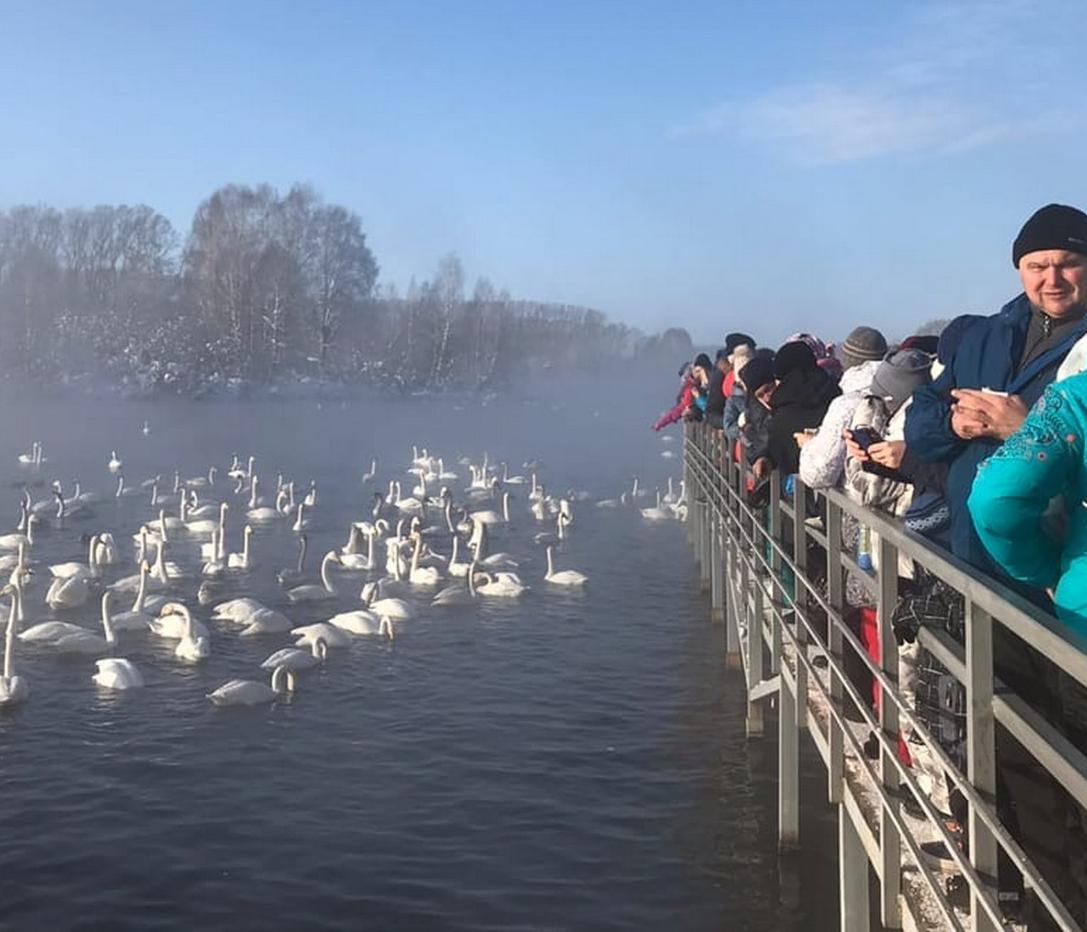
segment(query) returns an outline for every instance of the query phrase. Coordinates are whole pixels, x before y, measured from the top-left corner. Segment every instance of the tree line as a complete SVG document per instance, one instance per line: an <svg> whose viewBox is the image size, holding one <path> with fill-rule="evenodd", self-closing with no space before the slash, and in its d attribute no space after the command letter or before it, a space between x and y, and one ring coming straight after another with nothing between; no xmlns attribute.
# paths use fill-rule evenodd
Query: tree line
<svg viewBox="0 0 1087 932"><path fill-rule="evenodd" d="M59 210L48 206L19 206L0 213L0 362L5 379L33 385L100 379L140 391L200 392L230 383L271 384L306 378L367 384L407 391L498 388L523 371L576 372L636 354L650 344L639 333L587 308L517 300L482 278L468 292L463 269L455 254L442 259L431 278L411 285L404 294L378 284L379 266L357 213L324 201L308 186L296 185L284 194L269 186L227 185L201 202L183 239L164 216L146 205Z"/></svg>

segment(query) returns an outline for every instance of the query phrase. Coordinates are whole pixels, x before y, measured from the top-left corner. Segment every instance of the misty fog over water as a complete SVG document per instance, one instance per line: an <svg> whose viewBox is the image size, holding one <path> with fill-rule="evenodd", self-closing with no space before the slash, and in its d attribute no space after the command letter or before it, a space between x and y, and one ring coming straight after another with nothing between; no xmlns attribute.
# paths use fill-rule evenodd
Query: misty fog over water
<svg viewBox="0 0 1087 932"><path fill-rule="evenodd" d="M174 659L172 641L126 632L115 651L140 666L147 688L126 693L103 693L92 684L93 658L64 658L20 642L15 663L32 687L27 705L0 715L0 883L3 923L15 928L306 929L830 929L837 926L833 821L808 811L801 857L779 861L776 843L774 750L744 739L742 677L724 669L722 628L711 625L680 522L646 523L635 508L597 509L594 500L619 496L636 474L650 490L681 474L679 435L668 445L647 428L674 390L669 377L649 385L618 370L606 378L534 388L489 402L443 397L342 402L23 401L0 408L0 532L14 529L22 482L41 500L52 480L108 494L91 515L41 532L32 553L38 576L28 594L27 624L56 616L97 630L98 604L52 614L42 602L50 562L86 559L81 535L110 530L120 543L123 563L107 569L106 581L134 572L132 533L153 515L147 494L115 501L107 461L115 448L130 486L154 475L191 477L252 454L266 492L279 474L317 488L307 569L313 579L322 553L345 544L349 522L367 517L372 493L399 479L409 495L412 444L426 448L462 477L449 485L460 502L469 479L461 456L508 463L512 474L534 459L549 493L587 492L556 561L590 576L584 593L548 587L525 486L513 487L512 525L494 530L494 548L511 552L530 591L517 600L494 599L463 607L430 607L421 590L419 616L398 626L395 642L361 637L300 678L294 698L256 709L217 709L204 696L231 677L265 680L260 661L291 640L285 635L244 638L214 622L194 598L201 566L194 547L178 542L167 555L192 574L172 590L211 630L211 657L195 667ZM251 572L234 575L221 596L254 595L302 625L356 607L366 574L332 569L339 596L329 603L289 605L274 574L295 561L297 537L283 522L256 531ZM220 478L218 491L238 506L228 515L228 550L240 550L245 506ZM36 473L22 470L15 459L39 439L49 460ZM378 459L376 485L362 484L372 458ZM803 784L806 795L826 793L819 779Z"/></svg>

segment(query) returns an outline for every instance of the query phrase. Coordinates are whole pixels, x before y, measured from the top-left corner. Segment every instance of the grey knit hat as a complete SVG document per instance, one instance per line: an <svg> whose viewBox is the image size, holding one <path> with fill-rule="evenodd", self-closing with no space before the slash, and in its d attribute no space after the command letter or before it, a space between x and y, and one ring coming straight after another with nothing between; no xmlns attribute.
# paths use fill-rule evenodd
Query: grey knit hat
<svg viewBox="0 0 1087 932"><path fill-rule="evenodd" d="M884 358L888 350L887 342L881 332L874 328L865 326L858 326L853 330L842 344L839 350L839 356L845 369L868 361L878 361Z"/></svg>
<svg viewBox="0 0 1087 932"><path fill-rule="evenodd" d="M915 390L931 381L931 371L932 357L920 350L909 349L898 351L890 355L878 367L872 379L869 394L886 399L890 414L898 410L911 396Z"/></svg>

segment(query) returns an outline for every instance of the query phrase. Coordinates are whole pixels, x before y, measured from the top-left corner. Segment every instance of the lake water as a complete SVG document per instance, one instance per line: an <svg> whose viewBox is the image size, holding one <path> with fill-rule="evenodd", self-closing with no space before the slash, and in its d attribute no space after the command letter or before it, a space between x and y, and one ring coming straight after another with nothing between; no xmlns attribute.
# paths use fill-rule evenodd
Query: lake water
<svg viewBox="0 0 1087 932"><path fill-rule="evenodd" d="M144 671L146 690L107 694L91 684L94 663L19 644L15 664L32 686L29 704L0 716L0 927L16 929L767 929L836 929L835 825L829 810L807 816L801 855L781 861L776 849L774 745L746 742L739 675L723 668L721 628L710 625L680 523L648 524L633 509L607 510L576 502L574 526L556 561L591 577L585 593L554 591L541 581L544 563L523 486L515 490L513 525L494 534L494 548L513 552L531 589L521 600L486 600L478 607L426 608L390 642L367 637L331 654L325 667L302 675L293 700L255 709L217 709L204 696L230 677L265 679L257 665L288 637L241 638L212 622L212 656L198 667L175 661L172 641L125 633L118 651ZM304 488L315 479L320 496L310 532L310 571L369 509L371 490L359 479L376 455L380 484L397 477L409 495L411 444L425 446L463 476L454 488L460 500L468 477L460 456L507 460L516 474L533 458L549 491L584 490L594 498L617 496L637 473L651 488L680 473L680 461L659 456L668 447L646 428L673 389L635 384L617 392L614 384L570 386L544 400L248 403L18 402L0 409L0 515L14 527L20 479L82 481L84 489L112 490L106 462L115 447L131 484L154 474L192 476L253 453L267 492L280 471ZM273 571L294 562L297 539L285 524L257 532L254 570L233 580L229 594L254 594L303 624L356 606L364 575L334 572L341 593L335 603L287 608ZM112 530L126 558L106 579L133 573L131 533L153 515L142 497L95 506L95 516L40 535L32 557L41 564L85 558L80 534ZM15 456L40 439L50 460L36 477L19 470ZM42 567L28 604L28 624L48 617ZM820 768L809 766L803 792L814 800L824 795ZM195 603L196 577L175 590L203 621L210 613ZM97 604L57 616L97 627ZM198 572L195 550L178 543L169 558ZM241 550L239 511L229 516L230 550Z"/></svg>

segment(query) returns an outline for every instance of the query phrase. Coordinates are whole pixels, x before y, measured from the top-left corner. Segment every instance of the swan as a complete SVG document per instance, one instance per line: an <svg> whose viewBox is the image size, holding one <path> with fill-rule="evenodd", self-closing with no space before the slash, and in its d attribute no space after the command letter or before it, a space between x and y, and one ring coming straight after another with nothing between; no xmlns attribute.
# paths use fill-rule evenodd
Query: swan
<svg viewBox="0 0 1087 932"><path fill-rule="evenodd" d="M119 472L123 466L123 461L118 456L115 450L111 452L111 456L107 465L110 472L115 473Z"/></svg>
<svg viewBox="0 0 1087 932"><path fill-rule="evenodd" d="M447 470L444 465L444 459L439 457L438 462L438 470L437 477L439 481L450 481L459 479L459 474L453 471Z"/></svg>
<svg viewBox="0 0 1087 932"><path fill-rule="evenodd" d="M505 463L502 464L503 469L502 482L504 484L510 484L517 485L526 483L526 478L521 475L509 476L508 471L508 465Z"/></svg>
<svg viewBox="0 0 1087 932"><path fill-rule="evenodd" d="M96 661L97 672L92 675L92 681L101 688L116 690L124 690L144 687L145 683L142 675L136 666L128 660L123 658L105 658Z"/></svg>
<svg viewBox="0 0 1087 932"><path fill-rule="evenodd" d="M167 584L172 581L182 579L187 575L184 569L178 564L172 561L164 561L164 555L167 544L164 540L157 541L155 562L152 566L152 574L161 584Z"/></svg>
<svg viewBox="0 0 1087 932"><path fill-rule="evenodd" d="M117 565L120 561L119 553L116 542L111 532L105 532L98 535L98 544L95 551L95 562L99 568L104 565Z"/></svg>
<svg viewBox="0 0 1087 932"><path fill-rule="evenodd" d="M15 553L6 553L0 557L0 570L5 571L26 567L26 544L20 545Z"/></svg>
<svg viewBox="0 0 1087 932"><path fill-rule="evenodd" d="M501 514L493 510L488 510L473 512L470 516L472 519L486 525L507 524L510 522L510 513L509 509L510 493L504 492L502 502L503 510Z"/></svg>
<svg viewBox="0 0 1087 932"><path fill-rule="evenodd" d="M657 503L655 507L649 507L641 509L642 517L647 520L656 521L672 519L673 515L671 511L662 507L661 502L661 494L657 489L656 498Z"/></svg>
<svg viewBox="0 0 1087 932"><path fill-rule="evenodd" d="M142 435L146 436L150 435L151 429L148 421L144 419L141 429Z"/></svg>
<svg viewBox="0 0 1087 932"><path fill-rule="evenodd" d="M311 480L309 489L303 500L303 504L309 508L314 508L317 504L317 489L315 480Z"/></svg>
<svg viewBox="0 0 1087 932"><path fill-rule="evenodd" d="M326 622L320 622L312 624L296 627L291 630L292 636L296 637L296 646L301 647L312 645L316 640L323 640L329 648L345 648L350 646L352 638L346 630Z"/></svg>
<svg viewBox="0 0 1087 932"><path fill-rule="evenodd" d="M229 569L248 570L252 569L254 565L251 560L250 550L253 531L252 526L247 524L244 529L243 534L243 549L241 553L232 553L227 556L227 565Z"/></svg>
<svg viewBox="0 0 1087 932"><path fill-rule="evenodd" d="M46 603L53 609L68 608L77 608L85 604L91 593L89 576L75 576L68 578L55 578L50 585L45 598Z"/></svg>
<svg viewBox="0 0 1087 932"><path fill-rule="evenodd" d="M199 626L204 633L197 633L196 624L189 610L184 604L177 602L170 602L163 606L160 612L160 616L176 617L180 616L183 622L182 634L175 648L175 655L178 659L189 662L198 662L210 656L210 645L209 638L203 625Z"/></svg>
<svg viewBox="0 0 1087 932"><path fill-rule="evenodd" d="M293 623L279 611L262 607L239 622L244 626L238 635L246 637L269 634L281 634L290 630Z"/></svg>
<svg viewBox="0 0 1087 932"><path fill-rule="evenodd" d="M357 636L386 635L391 641L394 637L392 623L388 616L379 616L365 609L360 609L336 614L328 619L328 624Z"/></svg>
<svg viewBox="0 0 1087 932"><path fill-rule="evenodd" d="M426 586L437 585L441 577L439 571L434 567L420 567L419 562L422 546L422 536L416 533L409 575L409 582L414 585L421 585Z"/></svg>
<svg viewBox="0 0 1087 932"><path fill-rule="evenodd" d="M431 605L455 605L470 604L476 602L478 597L474 584L474 580L476 573L476 564L472 563L465 575L467 586L457 584L447 587L439 592L432 601Z"/></svg>
<svg viewBox="0 0 1087 932"><path fill-rule="evenodd" d="M411 603L403 599L394 597L385 597L380 583L368 583L362 590L361 598L369 611L379 616L386 616L396 621L412 620L415 616L415 609Z"/></svg>
<svg viewBox="0 0 1087 932"><path fill-rule="evenodd" d="M134 497L140 495L141 491L138 489L126 486L125 481L125 476L122 474L118 476L118 483L114 498L119 498Z"/></svg>
<svg viewBox="0 0 1087 932"><path fill-rule="evenodd" d="M661 499L662 503L667 504L675 504L678 500L673 487L673 479L670 475L667 479L667 490Z"/></svg>
<svg viewBox="0 0 1087 932"><path fill-rule="evenodd" d="M357 537L361 532L357 526L353 525L350 534L348 545L340 551L340 562L345 569L356 570L371 570L376 568L375 557L375 534L371 532L368 536L368 551L366 555L359 554L350 548L357 547Z"/></svg>
<svg viewBox="0 0 1087 932"><path fill-rule="evenodd" d="M280 569L277 574L277 580L281 588L299 584L305 579L304 567L308 550L308 537L305 533L299 536L299 553L296 566Z"/></svg>
<svg viewBox="0 0 1087 932"><path fill-rule="evenodd" d="M534 535L533 539L536 544L550 544L555 542L564 540L566 536L565 528L569 522L569 518L560 511L556 519L557 523L557 533L544 532Z"/></svg>
<svg viewBox="0 0 1087 932"><path fill-rule="evenodd" d="M540 493L540 497L535 500L530 507L531 512L536 521L548 521L550 514L544 488L541 484L539 488Z"/></svg>
<svg viewBox="0 0 1087 932"><path fill-rule="evenodd" d="M17 458L19 465L24 466L31 466L36 465L41 461L38 459L40 448L40 444L36 441L34 441L29 452L19 454Z"/></svg>
<svg viewBox="0 0 1087 932"><path fill-rule="evenodd" d="M546 549L547 561L547 572L544 577L545 581L553 584L567 586L583 586L589 579L583 574L574 570L566 570L555 572L553 566L553 547L549 544Z"/></svg>
<svg viewBox="0 0 1087 932"><path fill-rule="evenodd" d="M132 610L111 615L111 624L115 631L147 631L152 619L146 610L146 582L150 568L145 562L141 567L141 579L143 583L138 592ZM106 590L107 594L112 590Z"/></svg>
<svg viewBox="0 0 1087 932"><path fill-rule="evenodd" d="M486 572L478 573L475 583L475 590L480 596L514 598L521 596L527 588L516 574L511 572L497 572L493 574ZM481 578L482 582L477 581Z"/></svg>
<svg viewBox="0 0 1087 932"><path fill-rule="evenodd" d="M98 575L97 554L99 539L98 535L92 535L89 540L88 547L88 560L86 564L75 562L69 562L50 565L48 569L54 579L67 579L79 576L89 577Z"/></svg>
<svg viewBox="0 0 1087 932"><path fill-rule="evenodd" d="M204 624L198 620L194 619L181 603L175 602L164 603L159 612L159 616L151 621L149 625L150 632L160 637L171 640L182 640L189 637L210 639L210 633Z"/></svg>
<svg viewBox="0 0 1087 932"><path fill-rule="evenodd" d="M310 527L311 521L305 517L305 510L308 504L304 501L297 504L296 518L291 529L298 533Z"/></svg>
<svg viewBox="0 0 1087 932"><path fill-rule="evenodd" d="M331 564L341 562L338 553L333 549L325 555L322 561L320 570L321 584L310 584L298 586L287 591L287 597L292 602L325 600L337 597L337 592L329 576L329 571Z"/></svg>
<svg viewBox="0 0 1087 932"><path fill-rule="evenodd" d="M38 516L32 513L26 515L25 532L18 532L0 535L0 550L8 551L17 550L21 547L34 548L34 529L39 520Z"/></svg>
<svg viewBox="0 0 1087 932"><path fill-rule="evenodd" d="M647 490L640 488L639 480L639 476L634 476L632 488L630 494L630 499L635 499L647 497L650 493Z"/></svg>
<svg viewBox="0 0 1087 932"><path fill-rule="evenodd" d="M105 653L111 650L116 644L116 638L109 611L110 592L107 590L103 595L101 605L101 621L105 637L84 629L64 635L51 642L51 646L62 653L97 654Z"/></svg>
<svg viewBox="0 0 1087 932"><path fill-rule="evenodd" d="M365 484L371 483L375 481L377 470L377 459L372 459L369 472L363 474L362 481Z"/></svg>
<svg viewBox="0 0 1087 932"><path fill-rule="evenodd" d="M454 534L452 541L452 551L447 568L448 575L452 577L462 578L468 575L470 563L457 561L460 539L458 535Z"/></svg>
<svg viewBox="0 0 1087 932"><path fill-rule="evenodd" d="M206 697L216 706L231 706L235 705L254 706L273 702L282 695L288 695L294 692L296 686L293 672L282 666L276 668L272 673L270 686L255 681L235 679L229 680Z"/></svg>
<svg viewBox="0 0 1087 932"><path fill-rule="evenodd" d="M245 480L252 477L255 463L255 456L248 456L247 469L241 470L237 455L235 455L233 464L227 474L232 479L238 479Z"/></svg>
<svg viewBox="0 0 1087 932"><path fill-rule="evenodd" d="M607 499L601 500L596 503L596 507L601 508L607 508L612 509L626 506L629 502L629 498L627 493L623 492L618 499Z"/></svg>
<svg viewBox="0 0 1087 932"><path fill-rule="evenodd" d="M226 574L227 567L226 562L219 555L221 550L220 543L220 531L217 529L212 532L212 538L207 551L209 555L201 569L201 575L205 578L219 578Z"/></svg>
<svg viewBox="0 0 1087 932"><path fill-rule="evenodd" d="M219 515L218 520L206 518L188 521L184 524L184 531L193 536L209 536L217 531L221 534L225 532L226 515L230 505L226 502L222 502L219 507Z"/></svg>
<svg viewBox="0 0 1087 932"><path fill-rule="evenodd" d="M198 476L185 480L185 485L191 488L209 488L214 486L217 473L217 467L213 465L209 467L206 476Z"/></svg>
<svg viewBox="0 0 1087 932"><path fill-rule="evenodd" d="M213 609L212 617L218 620L232 621L238 623L243 623L246 618L258 611L267 609L263 603L249 597L241 597L222 602Z"/></svg>
<svg viewBox="0 0 1087 932"><path fill-rule="evenodd" d="M323 663L327 658L327 645L323 638L318 637L312 641L312 650L306 650L297 647L280 649L271 654L261 665L262 669L273 670L281 666L289 670L296 671L308 670Z"/></svg>
<svg viewBox="0 0 1087 932"><path fill-rule="evenodd" d="M18 586L8 585L0 593L12 597L5 639L3 674L0 678L0 706L9 706L25 702L29 697L29 685L25 677L18 676L14 669L14 646L19 608L18 603L21 597Z"/></svg>

